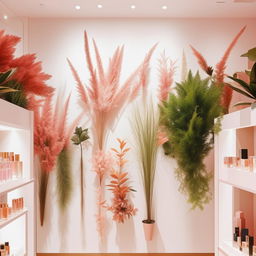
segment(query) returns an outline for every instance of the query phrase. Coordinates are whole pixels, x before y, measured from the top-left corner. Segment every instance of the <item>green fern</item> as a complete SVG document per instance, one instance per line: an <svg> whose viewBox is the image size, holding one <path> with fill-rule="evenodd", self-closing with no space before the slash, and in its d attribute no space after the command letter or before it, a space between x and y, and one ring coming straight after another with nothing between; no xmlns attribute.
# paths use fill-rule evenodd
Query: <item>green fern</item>
<svg viewBox="0 0 256 256"><path fill-rule="evenodd" d="M215 130L219 130L219 124L214 125L214 119L220 116L222 112L222 108L220 104L221 89L212 84L209 79L202 80L198 72L194 77L190 71L186 81L177 84L176 88L177 94L170 94L169 100L160 106L161 116L161 124L165 126L169 137L169 141L171 148L165 145L164 149L177 159L178 167L175 172L180 183L180 190L187 195L189 204L191 203L193 209L197 207L203 210L203 205L211 200L211 194L209 190L209 182L212 176L210 172L206 170L206 167L203 162L213 145L213 134Z"/></svg>
<svg viewBox="0 0 256 256"><path fill-rule="evenodd" d="M59 205L61 210L65 210L70 200L72 192L72 181L71 168L70 157L70 153L67 147L65 147L61 152L58 157L57 166L57 183L58 199Z"/></svg>

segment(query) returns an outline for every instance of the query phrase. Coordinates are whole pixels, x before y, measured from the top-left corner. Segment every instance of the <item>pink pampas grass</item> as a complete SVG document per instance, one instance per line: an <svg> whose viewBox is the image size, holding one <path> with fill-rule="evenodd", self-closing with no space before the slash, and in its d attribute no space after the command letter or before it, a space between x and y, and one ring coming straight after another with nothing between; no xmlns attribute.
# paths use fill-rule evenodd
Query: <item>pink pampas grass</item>
<svg viewBox="0 0 256 256"><path fill-rule="evenodd" d="M164 52L159 60L159 92L158 97L160 102L165 101L168 99L168 96L171 89L171 86L173 83L175 71L175 62L173 62L168 58L166 56Z"/></svg>
<svg viewBox="0 0 256 256"><path fill-rule="evenodd" d="M156 46L153 46L145 57L144 61L131 74L122 85L120 81L123 59L124 47L117 47L109 62L108 68L105 70L103 66L101 57L96 43L93 39L93 44L96 60L96 66L93 65L87 33L85 31L84 35L86 60L88 69L90 74L89 85L85 87L82 83L76 70L70 61L68 60L71 70L77 84L80 100L82 101L85 111L88 111L92 121L94 148L94 152L100 152L103 154L108 134L117 121L120 114L128 104L138 96L140 89L143 89L144 95L146 91L147 80L149 69L149 63ZM99 208L99 212L97 215L98 230L102 239L104 232L104 216L100 209L100 201L103 201L104 179L101 178L101 174L99 170L94 168L95 172L96 172L99 186L98 191L99 198L98 202Z"/></svg>

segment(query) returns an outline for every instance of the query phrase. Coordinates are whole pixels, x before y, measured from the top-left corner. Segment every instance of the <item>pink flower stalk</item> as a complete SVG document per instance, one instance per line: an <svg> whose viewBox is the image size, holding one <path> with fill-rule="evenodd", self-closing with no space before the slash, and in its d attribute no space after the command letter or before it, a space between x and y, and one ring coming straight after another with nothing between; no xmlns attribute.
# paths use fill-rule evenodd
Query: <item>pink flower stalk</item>
<svg viewBox="0 0 256 256"><path fill-rule="evenodd" d="M216 64L215 69L214 81L217 86L223 86L221 103L223 107L225 112L228 112L233 93L233 91L224 84L224 75L226 67L226 63L231 52L234 47L246 28L246 26L244 26L235 37L230 44L226 50L223 56L220 61ZM211 76L213 72L212 68L208 66L206 61L203 57L196 49L191 46L192 49L194 54L198 60L198 62L200 66L204 71Z"/></svg>
<svg viewBox="0 0 256 256"><path fill-rule="evenodd" d="M243 33L245 31L246 27L247 26L244 26L235 37L232 41L228 47L219 63L216 64L215 73L216 78L216 82L220 84L224 82L224 74L226 67L226 63L229 56L232 50Z"/></svg>
<svg viewBox="0 0 256 256"><path fill-rule="evenodd" d="M97 151L93 157L93 170L96 174L99 182L97 190L97 199L98 211L96 215L97 229L99 233L101 239L103 239L105 227L105 220L104 213L102 207L102 203L104 200L104 192L103 188L105 180L105 179L110 173L112 168L113 162L112 155L103 151Z"/></svg>
<svg viewBox="0 0 256 256"><path fill-rule="evenodd" d="M161 56L161 57L159 60L159 92L158 97L160 102L165 101L167 100L171 89L171 85L173 84L175 71L175 62L173 62L168 58L166 56L164 52Z"/></svg>

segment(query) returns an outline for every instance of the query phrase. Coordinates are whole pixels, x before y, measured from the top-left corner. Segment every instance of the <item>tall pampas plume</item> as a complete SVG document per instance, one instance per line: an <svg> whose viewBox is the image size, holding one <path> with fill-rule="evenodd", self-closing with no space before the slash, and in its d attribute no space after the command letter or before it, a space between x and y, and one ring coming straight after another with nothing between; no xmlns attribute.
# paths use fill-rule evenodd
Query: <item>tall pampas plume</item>
<svg viewBox="0 0 256 256"><path fill-rule="evenodd" d="M226 63L229 56L232 50L243 33L245 31L246 27L247 26L244 26L235 37L228 47L219 63L216 64L215 73L216 78L216 82L220 84L221 83L223 83L224 79L224 74L226 67Z"/></svg>
<svg viewBox="0 0 256 256"><path fill-rule="evenodd" d="M165 52L163 52L159 60L159 90L158 97L160 102L165 101L168 99L168 96L171 89L171 85L173 84L175 71L175 62L166 57Z"/></svg>
<svg viewBox="0 0 256 256"><path fill-rule="evenodd" d="M196 57L199 65L202 69L203 70L209 75L211 76L213 72L212 66L211 68L209 65L208 65L206 60L199 51L197 51L194 47L190 45L191 48L195 57Z"/></svg>
<svg viewBox="0 0 256 256"><path fill-rule="evenodd" d="M117 122L121 112L125 109L129 102L133 101L138 95L140 89L146 90L147 79L150 59L156 47L156 45L152 47L141 64L131 74L122 85L120 81L123 59L124 47L117 47L109 62L108 68L105 70L103 65L101 56L96 41L93 39L93 46L96 59L96 66L93 64L88 36L86 32L84 34L84 46L86 61L90 76L87 87L82 83L76 70L70 60L68 60L69 65L77 85L80 100L83 104L84 110L89 112L89 115L92 121L92 133L94 144L93 155L93 162L96 162L97 152L104 153L107 137L110 131ZM103 190L105 186L99 175L100 171L95 166L94 170L98 181L98 205L97 221L99 234L102 240L104 235L104 231L102 227L104 227L104 215L102 212L101 202L103 194Z"/></svg>

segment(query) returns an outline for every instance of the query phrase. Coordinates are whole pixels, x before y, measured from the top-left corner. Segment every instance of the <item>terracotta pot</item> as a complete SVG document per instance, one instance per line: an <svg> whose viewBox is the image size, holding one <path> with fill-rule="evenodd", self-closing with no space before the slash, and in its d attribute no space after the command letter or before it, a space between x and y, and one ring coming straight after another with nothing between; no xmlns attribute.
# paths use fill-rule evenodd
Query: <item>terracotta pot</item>
<svg viewBox="0 0 256 256"><path fill-rule="evenodd" d="M153 236L153 232L155 221L153 220L147 221L149 220L145 220L141 222L143 222L144 233L146 242L147 241L151 241Z"/></svg>

